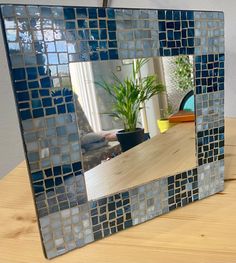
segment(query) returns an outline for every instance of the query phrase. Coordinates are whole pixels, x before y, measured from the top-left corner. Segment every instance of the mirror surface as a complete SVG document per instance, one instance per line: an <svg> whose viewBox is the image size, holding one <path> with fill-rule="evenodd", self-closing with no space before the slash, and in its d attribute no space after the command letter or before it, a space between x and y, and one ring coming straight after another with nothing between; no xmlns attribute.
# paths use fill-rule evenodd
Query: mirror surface
<svg viewBox="0 0 236 263"><path fill-rule="evenodd" d="M146 59L136 59L70 63L70 73L76 102L78 121L80 131L84 170L88 196L89 200L95 199L128 189L168 175L180 173L196 166L195 147L195 119L193 85L193 58L189 56L180 56L176 57L158 57ZM123 129L122 136L118 135Z"/></svg>

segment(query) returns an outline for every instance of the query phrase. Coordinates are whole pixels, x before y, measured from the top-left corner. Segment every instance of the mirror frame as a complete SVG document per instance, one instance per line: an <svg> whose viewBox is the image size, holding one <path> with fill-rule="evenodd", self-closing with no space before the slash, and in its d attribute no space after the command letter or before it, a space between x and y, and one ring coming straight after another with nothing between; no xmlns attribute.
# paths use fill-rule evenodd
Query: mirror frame
<svg viewBox="0 0 236 263"><path fill-rule="evenodd" d="M47 258L52 258L122 230L146 221L192 202L199 200L223 190L224 185L224 12L173 10L133 9L89 7L18 5L2 4L1 9L1 20L13 89L28 169L44 252ZM180 55L194 55L195 103L196 120L195 125L197 167L179 174L170 175L118 193L88 202L82 164L77 120L71 84L65 88L60 84L56 92L49 92L53 84L51 77L53 68L55 78L61 81L65 78L70 81L69 62L138 58L161 56L176 56ZM59 140L54 143L59 147L70 146L69 152L64 149L69 161L61 159L56 155L49 155L46 140L48 136ZM57 145L63 136L64 145ZM60 97L64 104L57 104Z"/></svg>

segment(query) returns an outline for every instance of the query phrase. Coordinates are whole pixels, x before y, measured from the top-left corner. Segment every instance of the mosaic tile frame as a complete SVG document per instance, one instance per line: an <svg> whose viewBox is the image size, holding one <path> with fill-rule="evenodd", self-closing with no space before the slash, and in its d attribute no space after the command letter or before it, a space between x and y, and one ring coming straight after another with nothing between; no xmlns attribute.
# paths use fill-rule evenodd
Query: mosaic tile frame
<svg viewBox="0 0 236 263"><path fill-rule="evenodd" d="M28 167L44 251L47 258L52 258L132 226L146 221L160 215L223 190L224 184L224 16L222 12L191 11L178 10L128 9L115 8L21 5L9 5L1 5L1 19L13 88ZM197 166L188 171L166 177L96 200L88 201L81 160L81 155L77 119L68 66L69 62L89 61L160 56L175 56L183 55L194 55L195 94L196 110L196 148Z"/></svg>

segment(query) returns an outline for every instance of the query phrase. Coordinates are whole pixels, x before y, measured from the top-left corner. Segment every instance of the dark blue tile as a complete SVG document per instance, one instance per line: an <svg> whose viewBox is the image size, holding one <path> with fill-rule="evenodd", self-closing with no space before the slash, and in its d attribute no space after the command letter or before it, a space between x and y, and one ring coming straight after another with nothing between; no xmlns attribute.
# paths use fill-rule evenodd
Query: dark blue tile
<svg viewBox="0 0 236 263"><path fill-rule="evenodd" d="M188 22L187 21L183 21L182 20L181 25L183 29L188 28Z"/></svg>
<svg viewBox="0 0 236 263"><path fill-rule="evenodd" d="M20 93L16 93L16 97L18 102L22 101L26 101L30 100L29 93L30 92L18 92Z"/></svg>
<svg viewBox="0 0 236 263"><path fill-rule="evenodd" d="M25 120L33 118L32 117L32 115L30 110L22 110L24 111L20 111L20 116L21 120Z"/></svg>
<svg viewBox="0 0 236 263"><path fill-rule="evenodd" d="M159 40L166 40L166 36L167 38L166 33L160 33L159 36Z"/></svg>
<svg viewBox="0 0 236 263"><path fill-rule="evenodd" d="M74 104L72 103L68 103L66 104L67 110L69 113L75 112Z"/></svg>
<svg viewBox="0 0 236 263"><path fill-rule="evenodd" d="M110 41L108 42L109 48L117 48L117 41Z"/></svg>
<svg viewBox="0 0 236 263"><path fill-rule="evenodd" d="M33 117L36 118L43 117L44 116L44 112L43 109L34 109L33 112Z"/></svg>
<svg viewBox="0 0 236 263"><path fill-rule="evenodd" d="M88 15L90 19L97 18L97 9L95 8L89 8L88 11Z"/></svg>
<svg viewBox="0 0 236 263"><path fill-rule="evenodd" d="M25 70L24 68L17 68L19 69L14 69L12 70L13 78L15 81L18 80L25 80L26 77Z"/></svg>
<svg viewBox="0 0 236 263"><path fill-rule="evenodd" d="M66 113L66 109L65 105L58 105L57 108L58 114L61 114Z"/></svg>
<svg viewBox="0 0 236 263"><path fill-rule="evenodd" d="M175 30L180 30L181 24L180 22L176 22L174 23L175 27Z"/></svg>
<svg viewBox="0 0 236 263"><path fill-rule="evenodd" d="M158 19L161 20L165 20L166 19L165 14L165 10L158 10Z"/></svg>
<svg viewBox="0 0 236 263"><path fill-rule="evenodd" d="M99 8L98 11L98 17L101 18L105 18L106 16L106 12L105 8Z"/></svg>
<svg viewBox="0 0 236 263"><path fill-rule="evenodd" d="M99 44L99 48L102 49L107 49L107 41L100 41Z"/></svg>
<svg viewBox="0 0 236 263"><path fill-rule="evenodd" d="M101 51L100 54L100 59L103 60L108 60L109 56L108 57L108 52L106 51Z"/></svg>
<svg viewBox="0 0 236 263"><path fill-rule="evenodd" d="M32 176L32 178L33 182L41 180L43 180L44 176L43 178L43 172L41 171L37 171L39 172L35 172L31 174Z"/></svg>
<svg viewBox="0 0 236 263"><path fill-rule="evenodd" d="M88 21L83 19L84 20L79 20L77 21L79 29L80 28L88 28Z"/></svg>
<svg viewBox="0 0 236 263"><path fill-rule="evenodd" d="M170 49L164 49L164 56L170 56L171 54Z"/></svg>
<svg viewBox="0 0 236 263"><path fill-rule="evenodd" d="M174 26L174 22L167 22L166 24L166 28L169 29L174 29L175 25Z"/></svg>
<svg viewBox="0 0 236 263"><path fill-rule="evenodd" d="M47 117L48 116L56 114L56 110L55 107L50 107L52 108L47 108L45 109Z"/></svg>
<svg viewBox="0 0 236 263"><path fill-rule="evenodd" d="M109 31L109 40L116 40L116 31Z"/></svg>
<svg viewBox="0 0 236 263"><path fill-rule="evenodd" d="M43 107L48 107L52 106L52 98L42 98L42 101Z"/></svg>
<svg viewBox="0 0 236 263"><path fill-rule="evenodd" d="M185 11L181 11L181 19L183 20L187 20L187 12Z"/></svg>
<svg viewBox="0 0 236 263"><path fill-rule="evenodd" d="M24 103L19 103L18 106L19 109L29 109L30 108L30 104L27 102L22 102Z"/></svg>
<svg viewBox="0 0 236 263"><path fill-rule="evenodd" d="M107 11L107 15L108 19L115 19L115 14L114 9L112 9L108 8Z"/></svg>
<svg viewBox="0 0 236 263"><path fill-rule="evenodd" d="M159 31L166 31L166 22L165 21L161 21L160 23L159 21Z"/></svg>
<svg viewBox="0 0 236 263"><path fill-rule="evenodd" d="M39 93L38 90L32 90L31 93L31 97L34 98L38 98L39 97Z"/></svg>
<svg viewBox="0 0 236 263"><path fill-rule="evenodd" d="M52 87L52 82L50 78L51 77L46 77L41 79L40 80L40 81L42 88L48 88Z"/></svg>
<svg viewBox="0 0 236 263"><path fill-rule="evenodd" d="M55 185L57 186L62 184L63 182L61 177L57 177L59 178L55 178Z"/></svg>
<svg viewBox="0 0 236 263"><path fill-rule="evenodd" d="M105 40L107 39L107 30L105 29L101 29L100 32L100 39Z"/></svg>
<svg viewBox="0 0 236 263"><path fill-rule="evenodd" d="M89 27L92 28L98 28L98 21L96 20L89 20Z"/></svg>
<svg viewBox="0 0 236 263"><path fill-rule="evenodd" d="M47 189L50 188L54 187L54 180L52 179L47 179L43 182L45 182L45 185Z"/></svg>
<svg viewBox="0 0 236 263"><path fill-rule="evenodd" d="M28 82L28 86L30 90L31 89L39 88L39 84L38 81L30 81L32 82Z"/></svg>
<svg viewBox="0 0 236 263"><path fill-rule="evenodd" d="M190 20L194 20L194 12L190 11L187 11L187 19Z"/></svg>
<svg viewBox="0 0 236 263"><path fill-rule="evenodd" d="M81 170L82 168L81 162L75 162L77 163L73 163L72 166L74 172Z"/></svg>
<svg viewBox="0 0 236 263"><path fill-rule="evenodd" d="M116 49L110 49L109 52L109 58L112 59L118 59L118 50Z"/></svg>
<svg viewBox="0 0 236 263"><path fill-rule="evenodd" d="M65 97L65 102L72 102L73 100L73 96L69 96Z"/></svg>
<svg viewBox="0 0 236 263"><path fill-rule="evenodd" d="M53 172L54 176L61 175L62 174L62 170L61 166L55 166L57 167L53 167Z"/></svg>
<svg viewBox="0 0 236 263"><path fill-rule="evenodd" d="M64 17L66 20L70 20L75 19L75 12L74 8L70 8L64 7L64 11L63 9L64 13Z"/></svg>
<svg viewBox="0 0 236 263"><path fill-rule="evenodd" d="M48 177L52 176L52 170L50 167L49 169L45 169L44 172L47 178Z"/></svg>
<svg viewBox="0 0 236 263"><path fill-rule="evenodd" d="M106 29L107 26L106 21L107 20L99 20L99 27L105 29Z"/></svg>
<svg viewBox="0 0 236 263"><path fill-rule="evenodd" d="M173 19L176 20L180 20L180 11L174 11L173 14Z"/></svg>
<svg viewBox="0 0 236 263"><path fill-rule="evenodd" d="M70 164L64 164L66 165L62 165L62 170L63 174L67 174L72 172L72 168Z"/></svg>
<svg viewBox="0 0 236 263"><path fill-rule="evenodd" d="M55 105L60 104L62 104L64 101L62 97L58 98L54 98L54 103Z"/></svg>
<svg viewBox="0 0 236 263"><path fill-rule="evenodd" d="M91 51L96 51L98 47L98 41L89 41L89 46Z"/></svg>
<svg viewBox="0 0 236 263"><path fill-rule="evenodd" d="M167 33L168 40L174 40L174 34L173 30L168 30Z"/></svg>
<svg viewBox="0 0 236 263"><path fill-rule="evenodd" d="M90 54L90 60L95 61L99 60L99 57L98 52L94 52Z"/></svg>
<svg viewBox="0 0 236 263"><path fill-rule="evenodd" d="M116 21L110 20L107 21L108 30L111 31L115 31L116 29Z"/></svg>
<svg viewBox="0 0 236 263"><path fill-rule="evenodd" d="M87 10L87 8L76 8L76 13L78 18L84 18L88 17Z"/></svg>
<svg viewBox="0 0 236 263"><path fill-rule="evenodd" d="M75 23L73 20L72 22L70 21L68 22L67 20L66 25L66 29L75 29L76 27Z"/></svg>
<svg viewBox="0 0 236 263"><path fill-rule="evenodd" d="M15 91L24 91L28 90L27 83L26 81L19 81L14 83L14 87Z"/></svg>
<svg viewBox="0 0 236 263"><path fill-rule="evenodd" d="M47 74L46 69L45 67L41 66L39 68L38 66L38 71L40 76L43 76Z"/></svg>
<svg viewBox="0 0 236 263"><path fill-rule="evenodd" d="M166 13L166 20L173 20L173 12L171 10L167 10Z"/></svg>
<svg viewBox="0 0 236 263"><path fill-rule="evenodd" d="M92 39L97 40L99 40L99 31L94 29L95 30L90 30L90 34Z"/></svg>
<svg viewBox="0 0 236 263"><path fill-rule="evenodd" d="M35 194L39 193L43 193L45 189L44 188L43 181L40 182L34 183L33 182L33 187Z"/></svg>
<svg viewBox="0 0 236 263"><path fill-rule="evenodd" d="M32 80L37 79L38 73L37 72L37 68L35 67L30 67L32 68L28 68L26 69L27 73L27 76L28 80Z"/></svg>
<svg viewBox="0 0 236 263"><path fill-rule="evenodd" d="M49 96L50 94L48 89L41 89L39 90L40 96Z"/></svg>

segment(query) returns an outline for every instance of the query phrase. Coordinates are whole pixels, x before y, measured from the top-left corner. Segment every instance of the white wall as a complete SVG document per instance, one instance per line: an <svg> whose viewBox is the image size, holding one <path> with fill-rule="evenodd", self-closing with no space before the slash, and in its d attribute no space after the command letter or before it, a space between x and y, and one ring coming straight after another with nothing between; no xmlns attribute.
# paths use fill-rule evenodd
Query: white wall
<svg viewBox="0 0 236 263"><path fill-rule="evenodd" d="M236 83L236 18L235 14L236 6L236 0L173 0L134 0L130 1L124 0L111 0L113 1L108 1L112 7L147 8L166 9L164 8L175 9L184 9L218 11L225 11L225 19L226 55L226 85L225 108L226 116L236 116L236 109L235 105L236 99L236 90L234 87L234 83ZM16 114L10 80L1 31L0 33L0 56L1 60L0 67L0 121L0 176L5 174L16 166L18 163L24 159L21 140L17 121ZM26 0L22 1L12 0L5 0L4 3L27 4L39 4L70 5L93 6L101 6L103 1L92 0L88 1L84 0L68 0L64 1L60 0Z"/></svg>

